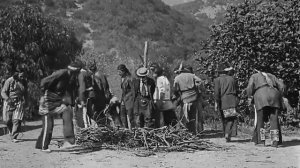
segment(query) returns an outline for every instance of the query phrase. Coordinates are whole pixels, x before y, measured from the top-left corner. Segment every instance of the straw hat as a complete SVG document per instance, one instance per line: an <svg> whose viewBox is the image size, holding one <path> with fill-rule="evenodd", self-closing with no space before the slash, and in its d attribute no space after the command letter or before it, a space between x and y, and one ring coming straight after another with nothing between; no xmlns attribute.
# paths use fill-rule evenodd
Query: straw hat
<svg viewBox="0 0 300 168"><path fill-rule="evenodd" d="M147 68L143 67L142 67L138 69L137 69L136 73L138 77L144 77L148 75L149 74L149 70Z"/></svg>

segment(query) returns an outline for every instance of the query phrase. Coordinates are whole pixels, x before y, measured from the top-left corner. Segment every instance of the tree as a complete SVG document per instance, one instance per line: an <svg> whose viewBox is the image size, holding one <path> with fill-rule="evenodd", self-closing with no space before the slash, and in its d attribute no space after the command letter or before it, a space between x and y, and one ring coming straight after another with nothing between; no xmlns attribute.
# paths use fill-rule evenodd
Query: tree
<svg viewBox="0 0 300 168"><path fill-rule="evenodd" d="M66 66L70 61L74 59L76 54L81 48L81 44L77 41L71 28L63 25L60 21L50 16L46 16L41 12L39 7L26 4L20 4L18 5L14 5L4 9L0 10L0 56L2 77L6 77L14 72L17 65L23 64L28 70L30 78L34 81L56 69Z"/></svg>
<svg viewBox="0 0 300 168"><path fill-rule="evenodd" d="M225 23L211 26L211 35L204 48L208 55L200 58L200 62L203 69L202 72L213 77L215 70L220 63L226 62L230 64L235 68L240 90L246 89L248 80L253 73L254 68L263 68L263 71L270 72L278 77L283 79L287 86L287 93L293 105L297 102L295 91L300 89L300 82L299 77L300 71L299 67L300 63L300 31L299 27L300 15L300 1L296 0L275 1L269 0L258 1L250 0L246 0L245 2L235 6L228 7ZM241 105L244 105L245 101L240 101ZM244 96L240 94L241 98Z"/></svg>
<svg viewBox="0 0 300 168"><path fill-rule="evenodd" d="M76 39L71 27L63 25L60 21L52 17L43 15L39 7L21 3L21 4L9 6L0 10L0 72L1 80L6 79L14 73L16 69L16 67L22 65L27 71L30 82L29 85L30 100L29 105L34 106L28 108L34 110L36 108L39 97L39 80L53 71L64 67L72 61L81 49L81 44Z"/></svg>

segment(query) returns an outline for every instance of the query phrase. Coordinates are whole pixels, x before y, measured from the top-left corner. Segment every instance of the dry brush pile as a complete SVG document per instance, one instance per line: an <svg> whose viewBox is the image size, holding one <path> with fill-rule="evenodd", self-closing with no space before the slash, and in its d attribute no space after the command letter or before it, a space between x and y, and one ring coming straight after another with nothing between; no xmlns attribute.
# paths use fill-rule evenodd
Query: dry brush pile
<svg viewBox="0 0 300 168"><path fill-rule="evenodd" d="M200 136L197 136L190 133L184 128L166 127L167 126L155 129L145 128L139 128L131 130L125 129L114 129L106 127L93 127L82 129L78 132L76 136L76 143L87 148L99 148L122 149L129 150L133 149L157 151L164 151L168 152L177 151L185 151L208 150L219 150L223 149L223 148L205 140L200 138Z"/></svg>

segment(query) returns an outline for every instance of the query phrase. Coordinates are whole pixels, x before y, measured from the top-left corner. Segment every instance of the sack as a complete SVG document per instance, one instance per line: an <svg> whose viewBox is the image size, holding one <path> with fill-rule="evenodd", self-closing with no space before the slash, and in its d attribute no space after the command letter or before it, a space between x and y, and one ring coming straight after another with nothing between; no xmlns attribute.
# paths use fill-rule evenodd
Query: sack
<svg viewBox="0 0 300 168"><path fill-rule="evenodd" d="M160 100L156 102L156 106L159 111L174 110L175 108L174 103L173 105L172 101L162 101Z"/></svg>
<svg viewBox="0 0 300 168"><path fill-rule="evenodd" d="M232 108L224 110L223 111L224 117L226 118L230 117L234 117L238 116L238 112L237 114L236 108Z"/></svg>

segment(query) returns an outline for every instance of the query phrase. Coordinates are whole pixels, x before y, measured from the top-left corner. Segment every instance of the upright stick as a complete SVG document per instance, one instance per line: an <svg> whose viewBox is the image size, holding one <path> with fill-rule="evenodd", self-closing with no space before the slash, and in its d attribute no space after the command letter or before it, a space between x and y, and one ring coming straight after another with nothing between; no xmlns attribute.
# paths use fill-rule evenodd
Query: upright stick
<svg viewBox="0 0 300 168"><path fill-rule="evenodd" d="M149 42L145 41L144 52L144 58L143 56L144 60L143 63L144 61L144 67L147 68L147 55L148 47L148 43Z"/></svg>

